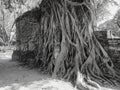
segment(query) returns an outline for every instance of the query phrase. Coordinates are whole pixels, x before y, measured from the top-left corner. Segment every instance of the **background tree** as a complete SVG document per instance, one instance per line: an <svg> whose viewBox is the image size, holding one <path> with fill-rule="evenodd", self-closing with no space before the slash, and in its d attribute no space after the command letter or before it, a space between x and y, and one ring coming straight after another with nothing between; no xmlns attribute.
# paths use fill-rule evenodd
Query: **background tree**
<svg viewBox="0 0 120 90"><path fill-rule="evenodd" d="M12 33L15 32L14 22L17 17L21 15L25 12L32 9L33 8L37 6L37 4L38 0L33 1L35 0L0 0L0 23L3 27L4 25L4 30L2 26L2 31L4 31L4 35L3 33L1 34L2 36L1 40L7 43L14 41L16 39L14 38L13 37L12 41L10 41L10 39L12 36L11 32ZM4 40L3 38L4 36Z"/></svg>

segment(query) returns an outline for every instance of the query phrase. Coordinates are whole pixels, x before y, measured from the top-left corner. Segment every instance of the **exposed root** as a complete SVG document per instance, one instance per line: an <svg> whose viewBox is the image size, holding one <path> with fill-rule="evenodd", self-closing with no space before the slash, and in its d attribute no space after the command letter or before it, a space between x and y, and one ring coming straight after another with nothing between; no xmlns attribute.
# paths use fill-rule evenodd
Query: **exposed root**
<svg viewBox="0 0 120 90"><path fill-rule="evenodd" d="M104 89L99 85L101 85L105 84L102 82L106 82L108 85L112 85L114 86L116 85L114 81L120 82L120 80L117 80L117 78L120 78L120 72L116 72L119 70L115 69L114 65L106 52L94 35L94 26L93 28L95 16L94 8L94 4L93 0L86 0L82 3L78 4L71 0L43 0L41 4L40 5L39 14L40 12L39 30L36 30L36 33L34 33L34 40L36 40L36 45L32 45L37 47L35 47L36 55L35 64L42 60L43 64L40 68L42 67L44 72L45 71L46 71L51 74L55 78L62 78L68 81L72 82L73 85L77 85L83 86L83 90L106 90L108 89ZM20 46L22 45L24 49L25 44L21 43ZM19 20L18 22L17 21L18 25L20 24Z"/></svg>

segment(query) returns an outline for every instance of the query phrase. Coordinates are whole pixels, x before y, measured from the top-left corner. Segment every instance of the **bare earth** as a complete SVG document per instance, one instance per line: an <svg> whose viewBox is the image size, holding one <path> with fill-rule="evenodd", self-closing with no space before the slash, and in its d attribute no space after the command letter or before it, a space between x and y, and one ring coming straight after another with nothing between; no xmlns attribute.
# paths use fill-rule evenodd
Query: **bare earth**
<svg viewBox="0 0 120 90"><path fill-rule="evenodd" d="M70 83L66 83L62 81L59 81L51 79L47 76L42 74L36 70L31 70L27 68L23 67L18 64L19 63L11 60L12 51L8 51L6 52L0 52L0 90L75 90Z"/></svg>
<svg viewBox="0 0 120 90"><path fill-rule="evenodd" d="M47 76L41 75L37 71L33 70L29 70L28 68L25 68L21 66L16 62L11 61L11 57L12 51L8 51L4 53L0 53L0 90L18 90L18 89L20 86L24 86L32 83L36 81L37 81L47 78ZM17 89L13 89L15 87L17 87Z"/></svg>
<svg viewBox="0 0 120 90"><path fill-rule="evenodd" d="M12 51L8 50L10 51L4 52L0 52L0 90L78 90L72 86L69 82L66 82L61 80L57 80L53 79L46 75L41 74L41 73L36 70L27 68L20 65L18 64L20 63L11 60ZM94 88L89 90L120 90L120 89L116 88L112 89L103 87L101 87L98 89ZM79 78L80 81L83 78ZM81 83L83 83L82 81Z"/></svg>

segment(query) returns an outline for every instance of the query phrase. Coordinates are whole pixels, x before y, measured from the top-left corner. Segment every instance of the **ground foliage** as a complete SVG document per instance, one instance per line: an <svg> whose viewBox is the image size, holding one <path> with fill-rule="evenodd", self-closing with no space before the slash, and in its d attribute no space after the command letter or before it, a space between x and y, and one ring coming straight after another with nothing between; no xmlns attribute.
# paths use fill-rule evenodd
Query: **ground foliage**
<svg viewBox="0 0 120 90"><path fill-rule="evenodd" d="M18 54L20 55L20 59L19 61L28 63L32 66L36 66L38 67L45 72L49 73L50 74L55 78L61 78L67 80L71 82L75 85L77 84L80 89L79 85L80 86L83 83L79 81L81 77L84 81L84 82L88 84L93 85L93 87L99 88L98 84L103 85L117 85L116 82L118 83L119 81L119 74L120 74L118 70L114 65L108 55L104 49L98 41L95 36L94 33L95 17L95 8L96 2L93 1L95 0L42 0L41 4L40 4L39 8L36 8L24 14L16 19L16 24L17 32L16 30L17 39L17 43L18 51L22 51ZM83 85L84 89L89 87L86 87ZM98 83L95 83L90 80L92 80ZM31 53L31 55L28 54Z"/></svg>

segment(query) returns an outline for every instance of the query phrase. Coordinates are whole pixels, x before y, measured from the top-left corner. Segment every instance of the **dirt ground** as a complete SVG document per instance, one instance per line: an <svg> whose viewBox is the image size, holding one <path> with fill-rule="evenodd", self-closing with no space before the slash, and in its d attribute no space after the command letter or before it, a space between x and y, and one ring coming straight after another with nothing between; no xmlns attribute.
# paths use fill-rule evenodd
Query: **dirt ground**
<svg viewBox="0 0 120 90"><path fill-rule="evenodd" d="M47 76L41 75L37 71L33 70L29 70L28 68L23 67L18 64L18 62L12 61L11 58L12 51L6 51L8 52L0 53L0 90L19 90L17 89L10 89L11 88L17 87L17 88L24 85L27 85L36 81L37 81L47 78ZM4 89L7 87L8 88L9 86L9 89L8 89Z"/></svg>
<svg viewBox="0 0 120 90"><path fill-rule="evenodd" d="M19 64L21 63L16 62L11 60L12 56L12 53L14 53L10 50L6 50L8 51L0 52L0 90L78 90L72 86L69 82L67 82L60 80L56 80L49 77L51 76L44 75L35 69L29 69L29 68L24 66L24 67ZM120 89L116 88L118 89L113 89L101 87L98 89L89 89L92 90L120 90ZM80 81L83 78L79 78ZM82 81L81 83L83 83Z"/></svg>
<svg viewBox="0 0 120 90"><path fill-rule="evenodd" d="M32 70L28 68L22 66L17 62L11 60L12 51L9 50L5 52L0 52L0 90L75 90L70 83L66 83L62 81L58 81L53 79L50 79L49 76L44 75L39 72L36 70L32 69Z"/></svg>

